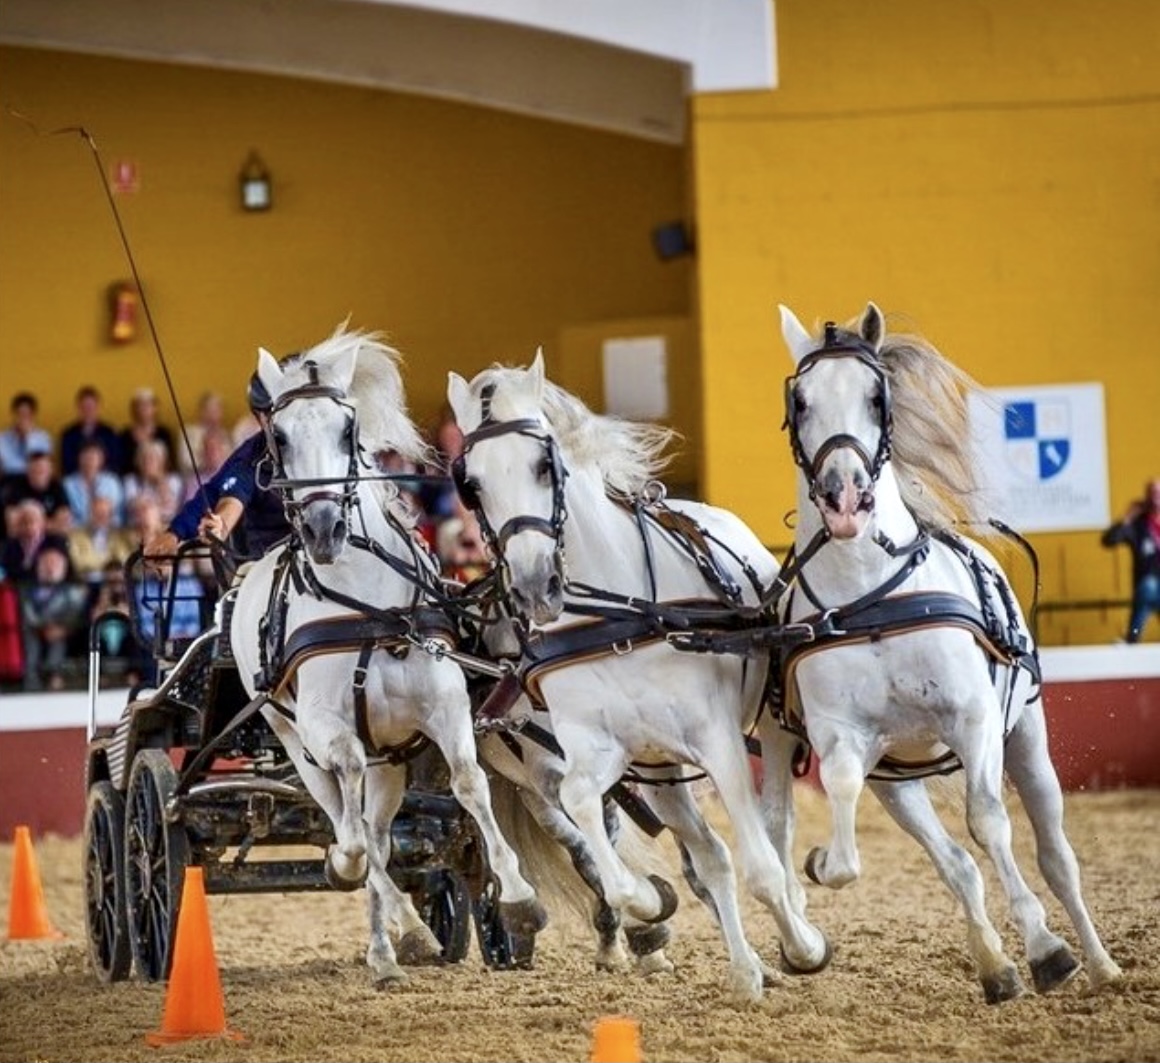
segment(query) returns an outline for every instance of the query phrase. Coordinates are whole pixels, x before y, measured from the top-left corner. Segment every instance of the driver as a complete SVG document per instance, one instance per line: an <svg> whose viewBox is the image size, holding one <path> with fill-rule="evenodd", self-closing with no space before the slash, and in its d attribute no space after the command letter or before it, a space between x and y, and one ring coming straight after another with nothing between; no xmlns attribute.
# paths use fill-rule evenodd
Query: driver
<svg viewBox="0 0 1160 1063"><path fill-rule="evenodd" d="M230 537L234 555L240 561L257 561L270 547L292 533L280 493L258 483L258 466L269 456L266 429L272 404L270 395L255 371L248 386L249 406L259 424L259 430L238 446L215 474L184 504L165 529L153 536L142 548L146 557L173 557L180 543L195 538L226 540Z"/></svg>

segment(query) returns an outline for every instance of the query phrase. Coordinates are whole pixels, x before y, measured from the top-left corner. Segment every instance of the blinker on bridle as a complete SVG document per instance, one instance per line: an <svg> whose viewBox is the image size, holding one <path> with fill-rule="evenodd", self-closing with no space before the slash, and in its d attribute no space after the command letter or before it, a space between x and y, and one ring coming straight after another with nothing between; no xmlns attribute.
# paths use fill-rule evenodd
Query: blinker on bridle
<svg viewBox="0 0 1160 1063"><path fill-rule="evenodd" d="M815 502L818 491L818 476L827 457L835 450L842 448L853 450L866 468L871 484L876 483L892 451L892 405L889 382L882 359L874 347L854 334L842 331L832 321L825 324L822 346L801 358L794 373L785 380L785 420L782 427L788 431L791 450L795 463L803 472L808 482L810 500ZM803 375L822 360L853 357L870 369L878 380L882 405L882 423L876 452L872 455L857 437L848 433L837 433L824 441L811 459L805 452L798 430L798 410L794 393L796 385Z"/></svg>

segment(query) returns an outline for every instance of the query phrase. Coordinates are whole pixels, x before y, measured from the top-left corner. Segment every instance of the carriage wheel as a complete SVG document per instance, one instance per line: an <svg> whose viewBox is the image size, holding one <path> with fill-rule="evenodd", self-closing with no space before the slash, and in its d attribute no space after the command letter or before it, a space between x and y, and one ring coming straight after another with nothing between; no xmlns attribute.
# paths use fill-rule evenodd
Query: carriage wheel
<svg viewBox="0 0 1160 1063"><path fill-rule="evenodd" d="M472 914L471 899L462 876L451 870L441 870L427 875L422 890L414 892L413 897L419 914L443 947L442 960L449 963L459 963L467 956Z"/></svg>
<svg viewBox="0 0 1160 1063"><path fill-rule="evenodd" d="M166 751L146 748L136 755L130 775L126 803L125 835L126 901L130 942L138 976L149 981L163 980L168 974L185 868L189 862L189 842L183 826L167 821L166 808L176 789L177 775Z"/></svg>
<svg viewBox="0 0 1160 1063"><path fill-rule="evenodd" d="M99 979L106 983L124 980L130 972L132 959L128 933L124 869L124 836L125 804L123 796L107 781L99 781L91 788L88 795L84 826L84 877L86 925L90 959Z"/></svg>
<svg viewBox="0 0 1160 1063"><path fill-rule="evenodd" d="M479 897L472 902L473 912L480 949L485 965L493 969L527 969L532 966L535 943L535 936L511 934L504 928L500 915L499 892L495 880L489 877L485 881Z"/></svg>

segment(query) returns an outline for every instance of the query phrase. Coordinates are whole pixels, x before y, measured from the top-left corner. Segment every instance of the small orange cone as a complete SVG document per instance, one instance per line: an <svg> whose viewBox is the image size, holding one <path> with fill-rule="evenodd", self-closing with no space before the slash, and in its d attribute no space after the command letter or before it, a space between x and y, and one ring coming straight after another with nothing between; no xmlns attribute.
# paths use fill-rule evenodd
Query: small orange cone
<svg viewBox="0 0 1160 1063"><path fill-rule="evenodd" d="M591 1063L641 1063L641 1053L639 1039L639 1026L636 1020L620 1016L612 1016L598 1020L595 1027Z"/></svg>
<svg viewBox="0 0 1160 1063"><path fill-rule="evenodd" d="M147 1043L157 1046L190 1039L222 1036L241 1041L241 1036L227 1029L225 1022L224 1001L214 948L204 885L204 875L202 867L188 866L185 870L183 889L177 923L172 964L167 989L161 1029L145 1035Z"/></svg>
<svg viewBox="0 0 1160 1063"><path fill-rule="evenodd" d="M48 915L43 890L29 828L22 825L16 827L14 839L15 844L10 903L8 936L10 940L27 939L59 939L65 936L53 926Z"/></svg>

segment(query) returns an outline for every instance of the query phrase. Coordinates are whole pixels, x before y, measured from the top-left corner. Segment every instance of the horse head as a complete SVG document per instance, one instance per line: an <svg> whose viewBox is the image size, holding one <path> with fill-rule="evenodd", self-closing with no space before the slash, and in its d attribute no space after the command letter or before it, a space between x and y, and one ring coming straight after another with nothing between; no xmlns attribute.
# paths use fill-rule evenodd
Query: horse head
<svg viewBox="0 0 1160 1063"><path fill-rule="evenodd" d="M788 307L780 306L783 337L796 365L796 372L786 380L786 425L795 462L801 471L810 501L816 506L830 535L836 539L855 539L865 534L876 508L876 487L891 450L891 401L888 376L880 354L885 333L883 314L871 301L853 331L828 323L820 339L811 335Z"/></svg>
<svg viewBox="0 0 1160 1063"><path fill-rule="evenodd" d="M566 515L564 488L567 472L560 458L558 444L544 411L545 374L542 354L540 350L528 369L494 368L481 372L469 383L455 372L449 373L448 400L463 435L463 450L452 471L462 502L475 513L499 566L502 585L512 607L526 620L541 625L555 620L562 612L564 583L563 534Z"/></svg>
<svg viewBox="0 0 1160 1063"><path fill-rule="evenodd" d="M342 552L350 529L350 513L355 497L359 464L358 429L355 407L348 398L358 350L358 342L337 343L338 333L330 341L280 362L265 349L259 351L257 375L273 400L271 410L264 427L274 468L273 484L281 489L289 517L314 564L332 564Z"/></svg>

